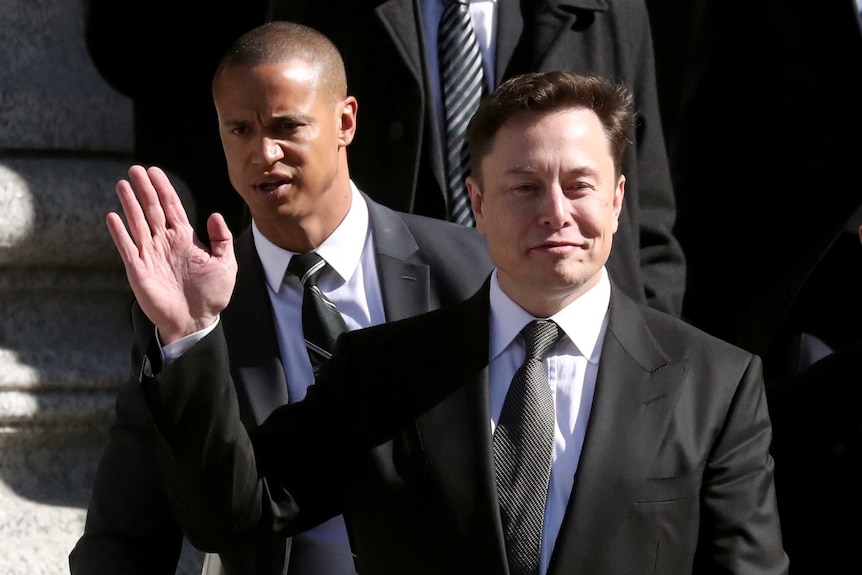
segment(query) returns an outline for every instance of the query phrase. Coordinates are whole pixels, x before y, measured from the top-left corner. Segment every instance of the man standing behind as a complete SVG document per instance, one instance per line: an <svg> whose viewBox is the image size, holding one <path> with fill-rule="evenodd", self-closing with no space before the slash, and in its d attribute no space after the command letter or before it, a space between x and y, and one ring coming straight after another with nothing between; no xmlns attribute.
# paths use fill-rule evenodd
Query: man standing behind
<svg viewBox="0 0 862 575"><path fill-rule="evenodd" d="M491 268L484 240L476 230L425 217L396 213L370 200L351 183L346 152L356 129L357 101L347 96L344 69L338 50L319 33L303 26L280 22L263 25L240 38L227 53L214 78L213 89L222 142L231 182L248 207L253 224L236 240L237 276L234 292L214 275L205 281L211 294L225 288L232 303L222 311L203 299L188 302L187 317L202 315L197 321L157 323L166 358L182 353L191 343L177 336L206 324L221 312L220 328L226 336L229 364L244 423L254 428L277 406L302 399L314 378L311 358L304 343L303 288L300 279L287 271L295 255L314 252L323 258L327 268L320 275L317 289L336 305L349 330L405 317L462 300L478 288ZM84 533L69 558L73 575L107 573L174 574L183 537L157 479L152 449L152 429L136 377L123 388L117 401L117 416L98 469ZM297 574L338 574L355 572L342 518L338 516L286 545L283 540L269 541L221 557L225 573L255 574ZM144 194L163 195L171 184L159 168L131 167L129 178ZM197 243L188 220L179 225L173 220L183 209L175 204L170 232L151 241L168 240L173 249ZM135 330L139 337L155 334L152 324L136 309ZM213 252L234 251L217 234L212 243ZM130 214L129 225L139 233L142 214ZM209 264L201 259L186 270L191 276ZM221 216L210 220L210 231L220 231ZM139 347L133 356L136 363L145 349ZM130 270L131 283L143 278ZM232 260L225 272L236 273Z"/></svg>
<svg viewBox="0 0 862 575"><path fill-rule="evenodd" d="M130 228L114 213L106 221L142 308L163 333L194 339L194 347L163 366L152 333L144 333L138 345L149 351L139 371L142 390L157 431L155 445L160 472L189 539L206 549L226 549L245 542L295 534L342 512L350 526L352 549L361 571L377 575L634 573L675 574L705 573L786 574L789 563L782 547L769 449L771 434L759 358L624 296L605 267L618 229L626 182L621 166L633 117L630 92L599 78L552 71L513 77L482 102L468 129L473 171L468 183L473 213L497 267L469 300L408 319L343 334L304 401L283 406L251 433L241 423L231 372L226 368L225 327L216 314L230 298L233 283L231 234L220 216L211 218L212 252L185 241L164 241L188 224L175 193L158 174L139 174L117 186Z"/></svg>
<svg viewBox="0 0 862 575"><path fill-rule="evenodd" d="M638 120L621 164L627 179L627 194L608 267L623 292L640 302L678 316L681 312L686 274L683 252L673 233L676 210L660 114L650 21L644 0L369 0L270 0L269 18L298 22L314 27L332 40L343 54L352 92L363 105L363 124L350 151L354 180L372 190L372 197L393 208L447 219L447 142L444 80L453 52L444 50L446 15L452 4L465 4L482 56L481 77L488 93L509 78L522 73L561 70L619 79L632 90ZM391 169L379 170L381 157ZM467 58L458 52L454 59Z"/></svg>

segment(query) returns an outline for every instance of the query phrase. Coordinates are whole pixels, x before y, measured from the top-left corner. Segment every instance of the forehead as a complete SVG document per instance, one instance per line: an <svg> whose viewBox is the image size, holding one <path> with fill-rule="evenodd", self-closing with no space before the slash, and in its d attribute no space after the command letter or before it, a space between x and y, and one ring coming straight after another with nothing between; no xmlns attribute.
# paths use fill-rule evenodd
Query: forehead
<svg viewBox="0 0 862 575"><path fill-rule="evenodd" d="M232 65L221 70L214 84L213 93L216 105L227 104L252 106L271 105L273 101L305 100L319 96L319 69L314 64L302 59L294 59L283 62L249 65Z"/></svg>
<svg viewBox="0 0 862 575"><path fill-rule="evenodd" d="M559 163L580 157L591 157L593 162L606 160L612 163L609 140L597 115L591 109L581 107L561 109L549 112L525 112L517 114L500 127L493 139L486 159L502 161L507 164L539 162L544 163Z"/></svg>

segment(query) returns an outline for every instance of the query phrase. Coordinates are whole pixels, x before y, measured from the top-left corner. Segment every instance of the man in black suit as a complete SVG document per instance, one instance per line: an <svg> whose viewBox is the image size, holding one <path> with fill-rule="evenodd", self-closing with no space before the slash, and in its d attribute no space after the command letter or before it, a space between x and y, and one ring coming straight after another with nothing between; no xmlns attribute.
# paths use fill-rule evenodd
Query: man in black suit
<svg viewBox="0 0 862 575"><path fill-rule="evenodd" d="M639 304L621 292L605 266L620 220L626 184L621 165L633 116L631 92L602 78L550 71L513 77L482 102L468 129L473 169L467 182L477 227L485 236L496 267L479 290L466 301L400 321L343 334L304 401L283 406L251 433L241 425L219 310L228 302L233 282L230 231L220 218L211 219L210 231L220 248L212 251L164 242L165 233L185 223L175 195L158 174L138 175L118 188L131 224L131 236L115 213L107 221L143 311L172 339L189 336L195 344L165 365L149 331L138 344L148 351L139 378L155 426L159 469L185 531L196 545L213 550L296 533L344 512L360 572L376 574L505 574L522 558L527 573L716 573L776 574L788 572L775 500L770 427L759 359L664 313ZM537 444L518 448L514 456L497 445L520 435L511 404L534 394L545 398L544 456ZM497 497L510 490L505 463L526 464L528 460L546 473L526 499ZM526 330L536 324L554 331L549 347L524 367ZM539 509L531 550L515 554L515 546L526 541L521 514ZM187 258L206 263L188 276ZM523 368L534 371L529 385L517 375ZM539 472L523 471L514 480L540 478ZM151 269L150 257L166 264Z"/></svg>
<svg viewBox="0 0 862 575"><path fill-rule="evenodd" d="M862 116L852 112L859 99L853 78L862 75L862 34L858 1L836 0L813 9L801 0L754 0L746 3L744 15L730 3L719 0L699 0L698 41L693 50L681 116L669 139L675 184L679 194L677 235L686 253L689 272L683 316L694 325L762 357L775 438L776 484L787 548L797 574L840 572L854 559L862 531L858 519L862 511L862 376L859 371L860 327L862 323L862 250L857 233L862 220L859 168L862 163Z"/></svg>
<svg viewBox="0 0 862 575"><path fill-rule="evenodd" d="M674 192L669 172L658 97L651 30L644 0L576 0L497 0L493 2L470 2L484 15L477 29L484 51L486 83L491 90L512 76L526 72L558 70L595 74L624 81L634 92L638 122L630 137L632 142L623 159L623 171L627 178L627 197L608 267L621 289L635 300L678 316L681 312L685 281L685 264L681 249L672 232L676 214ZM350 151L354 180L372 191L372 197L395 209L446 218L443 189L445 178L436 65L435 31L443 4L442 0L271 0L268 18L306 23L327 35L343 52L352 94L363 104L363 124ZM389 169L378 169L382 157Z"/></svg>
<svg viewBox="0 0 862 575"><path fill-rule="evenodd" d="M242 56L234 54L217 76L213 90L231 182L248 207L253 224L236 239L237 278L230 305L220 314L220 328L226 336L230 366L245 425L257 427L276 406L300 400L313 380L311 364L303 342L300 315L302 291L299 279L284 274L293 253L315 250L333 269L322 274L318 286L336 305L351 329L403 318L466 299L480 286L492 267L483 237L474 229L420 216L395 212L369 199L350 180L346 151L356 129L357 101L347 95L343 64L335 47L317 32L300 25L277 23L258 29L240 41ZM118 396L116 418L98 469L84 533L69 557L73 575L104 573L174 574L183 537L158 481L152 446L152 427L135 374ZM338 517L290 542L270 541L220 557L226 573L259 574L306 573L355 573L342 519ZM171 186L161 169L133 166L128 175L137 186L151 178L161 186ZM186 221L170 230L172 245L193 241L193 227ZM168 354L184 350L172 331L160 324L159 336ZM152 325L139 314L134 325L138 337L154 334ZM129 213L129 223L135 231L143 214ZM216 237L212 251L234 250ZM217 557L209 557L207 569L216 569ZM133 360L136 364L144 348L138 348ZM224 285L213 280L211 290Z"/></svg>

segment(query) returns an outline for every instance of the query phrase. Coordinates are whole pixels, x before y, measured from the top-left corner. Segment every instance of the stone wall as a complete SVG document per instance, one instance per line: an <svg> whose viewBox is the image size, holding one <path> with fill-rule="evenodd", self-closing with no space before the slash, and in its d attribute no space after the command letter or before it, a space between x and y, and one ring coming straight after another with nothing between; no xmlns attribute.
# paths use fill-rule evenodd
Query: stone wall
<svg viewBox="0 0 862 575"><path fill-rule="evenodd" d="M4 0L0 5L0 575L49 575L69 573L67 555L82 533L93 476L112 416L115 394L129 372L129 308L131 297L121 265L103 221L106 212L119 209L113 184L125 174L132 157L133 115L131 100L111 90L92 65L83 39L87 0ZM179 573L200 572L198 555L187 547Z"/></svg>

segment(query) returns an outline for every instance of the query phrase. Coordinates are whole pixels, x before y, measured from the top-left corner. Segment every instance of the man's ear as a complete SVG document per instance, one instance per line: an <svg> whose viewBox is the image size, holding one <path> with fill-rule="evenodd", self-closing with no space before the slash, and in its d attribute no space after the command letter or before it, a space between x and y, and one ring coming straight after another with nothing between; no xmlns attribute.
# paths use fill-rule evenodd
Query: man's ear
<svg viewBox="0 0 862 575"><path fill-rule="evenodd" d="M613 231L615 234L619 226L619 219L622 209L625 191L626 176L621 174L616 185L613 196L613 214L614 220Z"/></svg>
<svg viewBox="0 0 862 575"><path fill-rule="evenodd" d="M355 136L357 115L358 111L358 103L355 97L348 96L338 104L339 120L339 144L345 147L350 145Z"/></svg>
<svg viewBox="0 0 862 575"><path fill-rule="evenodd" d="M483 218L483 196L478 179L472 176L468 176L466 179L466 184L471 205L477 228L481 229L480 222Z"/></svg>

